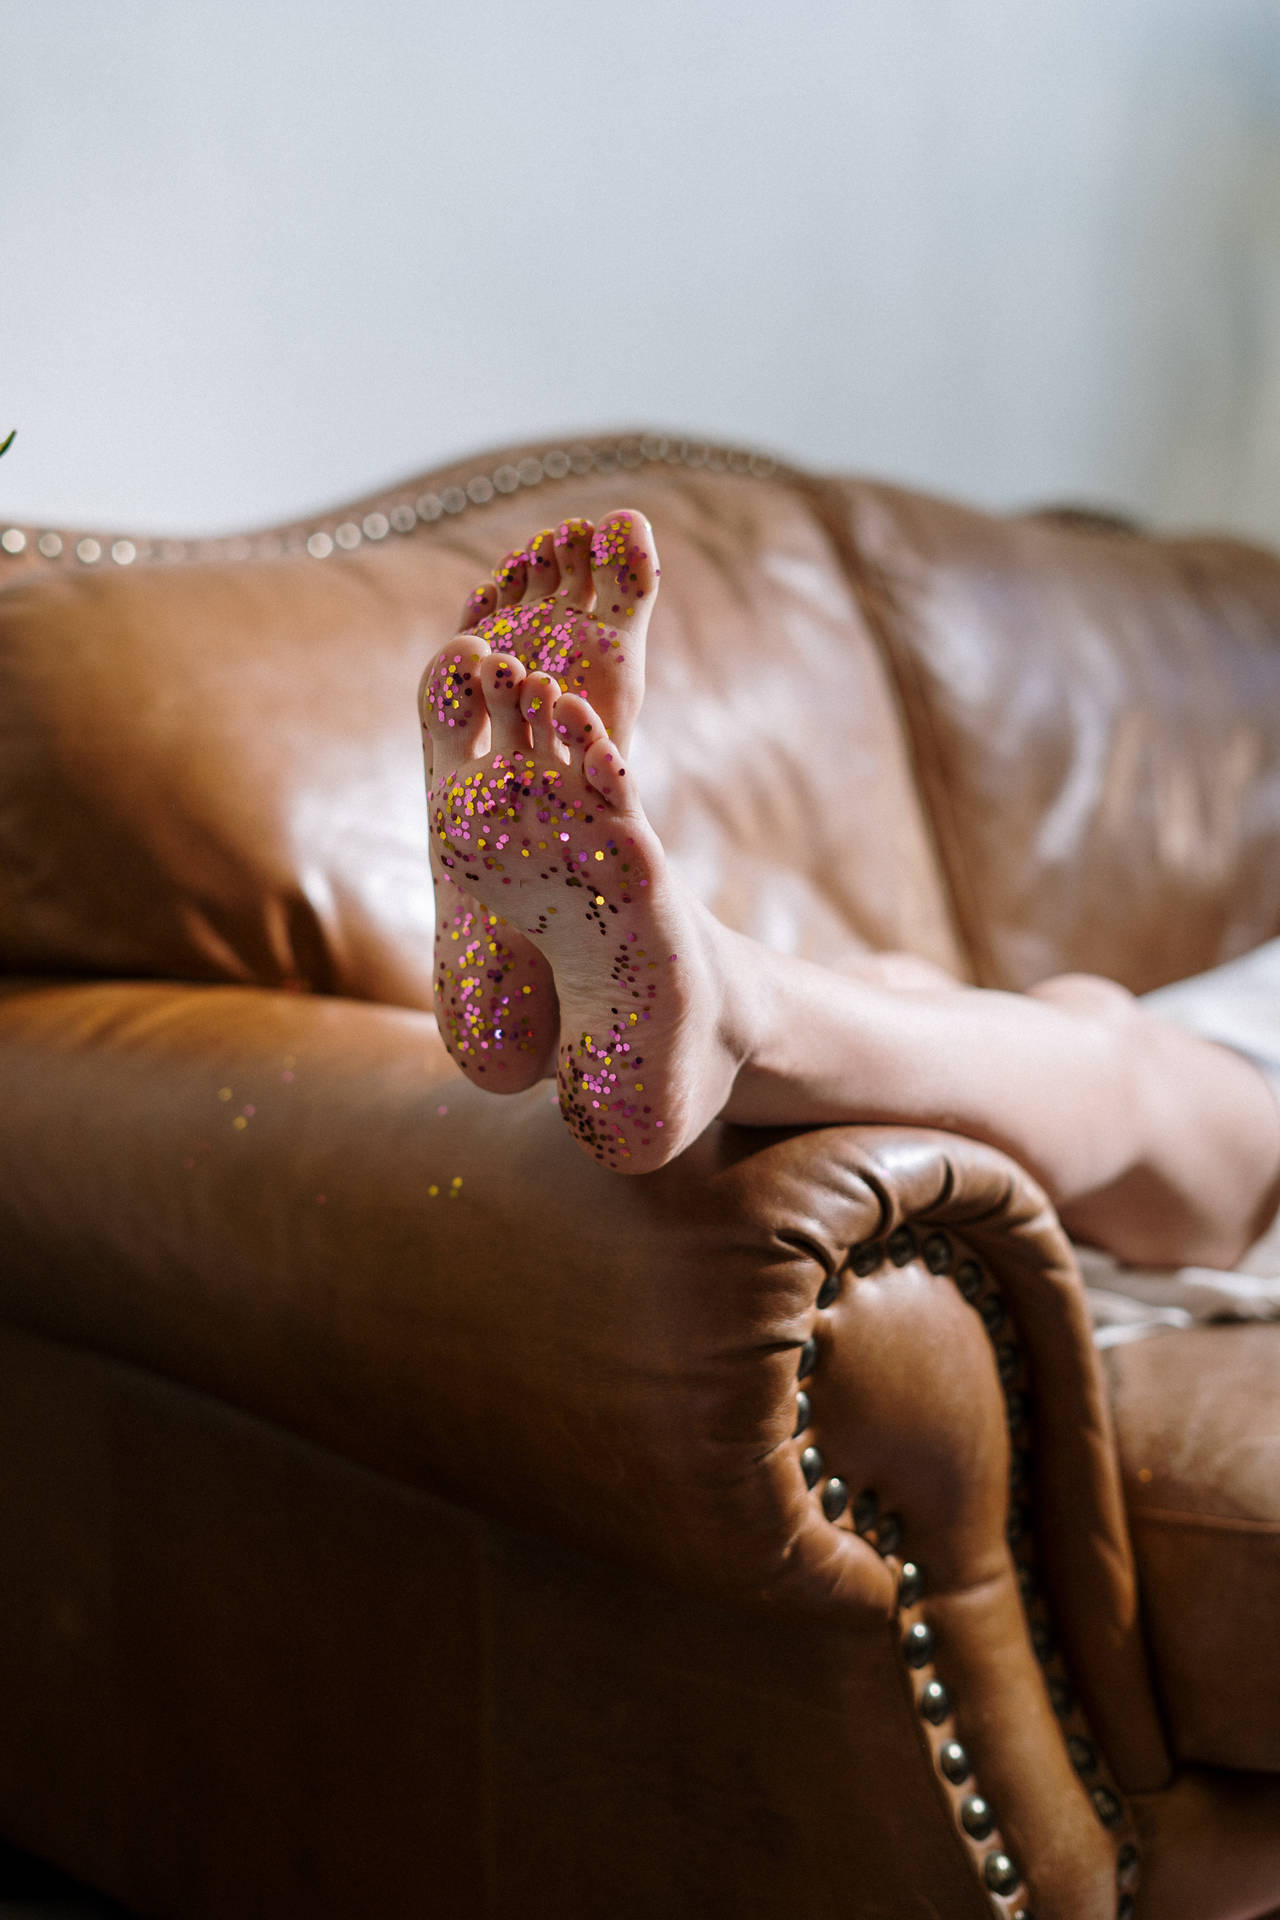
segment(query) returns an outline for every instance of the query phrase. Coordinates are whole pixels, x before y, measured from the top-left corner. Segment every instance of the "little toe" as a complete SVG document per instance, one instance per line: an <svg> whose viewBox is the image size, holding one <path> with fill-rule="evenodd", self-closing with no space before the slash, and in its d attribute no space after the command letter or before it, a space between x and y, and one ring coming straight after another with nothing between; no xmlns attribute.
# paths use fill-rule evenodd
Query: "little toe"
<svg viewBox="0 0 1280 1920"><path fill-rule="evenodd" d="M595 585L591 571L591 547L596 530L590 521L579 518L563 521L556 531L554 541L560 574L560 597L576 609L590 613L595 599Z"/></svg>
<svg viewBox="0 0 1280 1920"><path fill-rule="evenodd" d="M486 582L477 587L468 598L463 609L459 625L459 631L469 631L478 625L480 621L492 613L497 605L497 595L493 583Z"/></svg>
<svg viewBox="0 0 1280 1920"><path fill-rule="evenodd" d="M601 734L586 750L583 757L583 776L610 806L620 811L627 807L630 799L627 772L621 753L612 738L601 730Z"/></svg>
<svg viewBox="0 0 1280 1920"><path fill-rule="evenodd" d="M518 659L504 653L492 652L480 665L480 682L491 726L490 750L497 754L511 755L519 751L527 751L530 745L530 729L520 709L520 688L526 677L526 669Z"/></svg>
<svg viewBox="0 0 1280 1920"><path fill-rule="evenodd" d="M497 606L506 607L517 603L524 593L527 579L527 553L520 551L508 554L494 571L493 580Z"/></svg>
<svg viewBox="0 0 1280 1920"><path fill-rule="evenodd" d="M527 581L524 598L526 602L540 600L554 593L560 582L560 571L552 530L544 529L533 538L527 551Z"/></svg>
<svg viewBox="0 0 1280 1920"><path fill-rule="evenodd" d="M622 509L610 514L596 526L591 553L596 591L596 617L604 623L623 627L647 615L656 591L659 574L656 548L651 527L645 517L637 511Z"/></svg>
<svg viewBox="0 0 1280 1920"><path fill-rule="evenodd" d="M419 691L420 715L431 746L433 770L438 776L481 751L488 732L488 718L481 690L480 668L490 651L485 641L474 634L459 635L435 656L424 672Z"/></svg>
<svg viewBox="0 0 1280 1920"><path fill-rule="evenodd" d="M555 705L561 693L560 685L552 676L543 672L532 672L527 675L519 690L519 709L528 724L533 752L544 758L559 758L553 720Z"/></svg>

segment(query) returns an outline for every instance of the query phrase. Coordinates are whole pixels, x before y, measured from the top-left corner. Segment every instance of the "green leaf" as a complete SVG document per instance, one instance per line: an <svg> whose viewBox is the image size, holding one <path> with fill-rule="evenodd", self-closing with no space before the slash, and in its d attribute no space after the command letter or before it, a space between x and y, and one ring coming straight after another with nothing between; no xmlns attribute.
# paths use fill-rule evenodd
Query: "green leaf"
<svg viewBox="0 0 1280 1920"><path fill-rule="evenodd" d="M10 447L16 435L16 429L11 431L7 437L0 444L0 456L2 456Z"/></svg>

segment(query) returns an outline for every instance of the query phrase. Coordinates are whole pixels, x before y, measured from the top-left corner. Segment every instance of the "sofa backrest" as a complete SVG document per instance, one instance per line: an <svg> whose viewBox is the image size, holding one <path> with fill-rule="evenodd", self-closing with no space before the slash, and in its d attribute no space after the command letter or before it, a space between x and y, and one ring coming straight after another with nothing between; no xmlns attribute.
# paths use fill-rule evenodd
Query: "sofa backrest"
<svg viewBox="0 0 1280 1920"><path fill-rule="evenodd" d="M1062 967L1089 965L1143 987L1210 963L1280 929L1280 564L1231 543L1163 543L985 516L883 487L818 480L755 457L677 442L623 438L547 450L516 449L435 473L310 521L239 538L188 543L0 528L0 964L10 972L247 982L429 1006L432 927L415 683L477 578L540 526L628 503L654 521L664 572L634 770L654 822L699 892L725 918L761 939L835 964L859 947L904 946L988 983L1019 985Z"/></svg>

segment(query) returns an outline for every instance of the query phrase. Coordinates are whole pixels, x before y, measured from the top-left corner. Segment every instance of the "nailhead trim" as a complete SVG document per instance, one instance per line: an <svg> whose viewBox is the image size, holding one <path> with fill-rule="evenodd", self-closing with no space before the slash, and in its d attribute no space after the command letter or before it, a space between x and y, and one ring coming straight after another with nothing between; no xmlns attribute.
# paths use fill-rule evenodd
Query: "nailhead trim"
<svg viewBox="0 0 1280 1920"><path fill-rule="evenodd" d="M961 1296L974 1309L991 1342L1011 1436L1009 1509L1006 1528L1030 1642L1043 1669L1050 1701L1062 1723L1067 1753L1099 1820L1116 1841L1117 1920L1129 1920L1140 1875L1140 1854L1127 1810L1084 1723L1063 1665L1036 1572L1033 1516L1026 1498L1032 1475L1031 1399L1022 1348L1002 1297L980 1264L968 1255L956 1261L950 1236L937 1229L918 1235L904 1224L882 1239L852 1248L845 1266L824 1278L814 1304L822 1312L835 1303L847 1278L861 1279L889 1265L900 1268L917 1258L936 1276L950 1274ZM1000 1837L995 1814L974 1780L969 1755L956 1737L949 1691L934 1670L935 1633L920 1611L926 1585L915 1562L899 1562L898 1613L901 1654L941 1777L954 1791L954 1814L1000 1920L1035 1920L1030 1905L1008 1903L1021 1889L1022 1874ZM809 1443L798 1453L802 1474L830 1523L847 1525L892 1562L901 1548L902 1521L896 1513L880 1513L877 1490L865 1487L850 1504L848 1485L837 1473L824 1479L826 1464L817 1446ZM796 1394L796 1437L807 1432L815 1418L813 1383L822 1355L815 1335L801 1349L797 1377L810 1385Z"/></svg>
<svg viewBox="0 0 1280 1920"><path fill-rule="evenodd" d="M336 525L219 539L137 541L118 537L107 547L99 537L84 535L75 544L74 559L81 566L98 566L106 559L123 568L137 561L170 565L184 560L271 558L297 553L322 561L337 551L352 552L365 543L380 543L393 533L403 537L523 490L575 475L608 475L658 464L765 479L787 470L766 452L660 435L642 435L608 443L575 442L473 474L460 483L433 489L368 510L358 522L350 518ZM51 562L69 561L68 536L52 528L36 534L17 525L0 529L0 555L22 556L32 541L40 557Z"/></svg>

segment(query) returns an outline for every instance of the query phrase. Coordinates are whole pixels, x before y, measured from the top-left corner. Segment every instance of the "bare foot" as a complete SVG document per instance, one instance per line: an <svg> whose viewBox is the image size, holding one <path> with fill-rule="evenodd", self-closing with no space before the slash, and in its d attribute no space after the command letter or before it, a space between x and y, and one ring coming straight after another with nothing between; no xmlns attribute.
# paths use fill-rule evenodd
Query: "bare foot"
<svg viewBox="0 0 1280 1920"><path fill-rule="evenodd" d="M487 582L469 596L461 629L481 636L493 651L510 654L526 670L545 670L589 698L624 751L643 700L645 638L659 579L652 531L642 514L618 509L597 526L578 518L538 533L522 551L508 555ZM534 947L444 870L432 846L437 912L435 998L440 1029L455 1060L469 1076L492 1091L516 1092L551 1073L559 1040L560 1018L553 973ZM423 679L422 706L447 728L458 723L468 702L466 678L456 675L448 646L429 665ZM428 786L432 779L432 733L424 720Z"/></svg>
<svg viewBox="0 0 1280 1920"><path fill-rule="evenodd" d="M588 701L561 690L552 677L490 650L483 637L464 633L447 650L459 702L452 727L427 703L434 769L429 805L436 868L525 938L553 971L562 1021L557 1076L561 1112L580 1144L604 1166L637 1174L664 1164L700 1133L727 1100L742 1054L722 1029L725 1005L712 922L668 867L662 847L643 814L618 748Z"/></svg>

